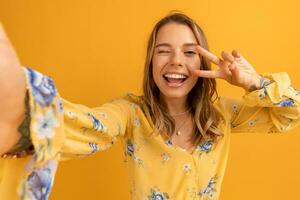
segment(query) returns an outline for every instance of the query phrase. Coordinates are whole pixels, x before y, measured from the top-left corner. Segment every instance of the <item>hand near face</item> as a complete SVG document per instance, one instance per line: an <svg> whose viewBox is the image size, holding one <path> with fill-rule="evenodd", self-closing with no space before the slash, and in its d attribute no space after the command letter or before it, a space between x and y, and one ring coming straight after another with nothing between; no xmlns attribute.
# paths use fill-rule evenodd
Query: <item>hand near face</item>
<svg viewBox="0 0 300 200"><path fill-rule="evenodd" d="M224 51L222 53L222 58L220 58L205 49L200 46L197 46L197 51L200 55L204 57L218 66L218 69L214 71L212 70L194 70L194 74L199 77L208 78L218 78L223 79L230 83L230 84L238 86L243 88L248 91L260 87L260 83L261 77L256 71L250 63L236 51L233 51L232 54Z"/></svg>

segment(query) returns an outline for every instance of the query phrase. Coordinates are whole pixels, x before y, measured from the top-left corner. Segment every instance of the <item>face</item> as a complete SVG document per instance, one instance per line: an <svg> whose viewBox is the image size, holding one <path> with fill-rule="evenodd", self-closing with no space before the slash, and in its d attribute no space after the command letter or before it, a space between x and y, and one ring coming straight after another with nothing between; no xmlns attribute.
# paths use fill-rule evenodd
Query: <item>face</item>
<svg viewBox="0 0 300 200"><path fill-rule="evenodd" d="M188 26L176 23L170 23L165 25L160 28L157 34L152 60L153 72L152 70L154 81L158 87L162 96L167 99L182 98L186 98L188 94L197 82L198 77L192 75L192 70L200 68L200 58L196 50L197 41L192 31Z"/></svg>

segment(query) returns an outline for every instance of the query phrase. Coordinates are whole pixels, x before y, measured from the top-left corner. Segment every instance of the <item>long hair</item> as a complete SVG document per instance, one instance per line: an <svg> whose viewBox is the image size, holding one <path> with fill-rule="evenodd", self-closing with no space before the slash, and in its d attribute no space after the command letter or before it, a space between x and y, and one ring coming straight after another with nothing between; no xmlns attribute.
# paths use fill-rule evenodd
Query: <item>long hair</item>
<svg viewBox="0 0 300 200"><path fill-rule="evenodd" d="M178 12L174 12L158 21L153 30L148 41L147 51L144 71L143 88L143 100L149 109L151 118L158 133L163 134L163 136L169 136L173 134L175 130L175 122L172 116L168 114L167 109L163 102L160 102L160 91L154 81L152 71L153 70L152 61L153 54L156 37L158 32L161 27L169 23L176 23L188 26L192 31L199 45L208 50L208 44L204 32L196 22L184 14ZM216 87L216 82L214 79L202 78L199 77L195 85L189 93L187 99L188 103L191 107L191 112L194 125L194 133L189 141L193 144L197 144L204 139L205 140L214 140L223 135L218 128L218 125L221 119L221 115L213 105L214 101L218 98ZM205 58L201 56L201 64L200 69L205 70L211 70L210 62Z"/></svg>

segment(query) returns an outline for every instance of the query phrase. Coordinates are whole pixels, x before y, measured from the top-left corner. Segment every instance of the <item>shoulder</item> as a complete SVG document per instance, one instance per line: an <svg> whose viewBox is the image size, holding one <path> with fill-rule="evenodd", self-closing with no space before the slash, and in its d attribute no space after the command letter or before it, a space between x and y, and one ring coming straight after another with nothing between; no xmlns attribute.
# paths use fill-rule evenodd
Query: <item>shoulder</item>
<svg viewBox="0 0 300 200"><path fill-rule="evenodd" d="M126 108L125 107L131 110L135 110L139 108L142 108L143 104L143 97L141 96L136 95L132 93L127 93L117 98L113 99L108 103L116 105Z"/></svg>
<svg viewBox="0 0 300 200"><path fill-rule="evenodd" d="M133 107L142 107L144 103L143 96L139 96L135 94L131 93L125 93L127 94L123 95L124 96L120 99L119 100L132 106Z"/></svg>
<svg viewBox="0 0 300 200"><path fill-rule="evenodd" d="M225 118L230 118L232 111L236 110L239 105L239 104L236 100L236 99L226 97L222 96L218 96L216 100L214 102L214 106L217 111Z"/></svg>

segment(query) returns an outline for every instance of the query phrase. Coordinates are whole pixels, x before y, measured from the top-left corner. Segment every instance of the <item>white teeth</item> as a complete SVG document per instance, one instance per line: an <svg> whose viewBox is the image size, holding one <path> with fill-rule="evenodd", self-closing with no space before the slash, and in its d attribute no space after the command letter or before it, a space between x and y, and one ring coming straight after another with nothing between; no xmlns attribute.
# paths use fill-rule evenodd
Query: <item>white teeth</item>
<svg viewBox="0 0 300 200"><path fill-rule="evenodd" d="M165 74L164 76L168 78L172 78L179 79L185 78L188 76L181 74Z"/></svg>

